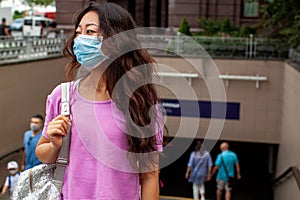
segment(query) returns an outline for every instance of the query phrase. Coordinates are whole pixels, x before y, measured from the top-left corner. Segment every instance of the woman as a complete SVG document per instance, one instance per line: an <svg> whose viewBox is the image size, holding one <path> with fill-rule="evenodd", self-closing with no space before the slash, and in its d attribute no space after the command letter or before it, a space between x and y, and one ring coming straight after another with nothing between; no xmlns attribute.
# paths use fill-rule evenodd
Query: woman
<svg viewBox="0 0 300 200"><path fill-rule="evenodd" d="M204 185L205 181L210 180L211 176L211 170L213 163L209 152L206 151L202 146L202 142L198 141L194 151L191 153L190 158L188 163L188 167L185 176L188 181L193 183L193 194L194 200L199 200L199 192L201 195L201 200L205 200L205 187Z"/></svg>
<svg viewBox="0 0 300 200"><path fill-rule="evenodd" d="M36 149L37 156L43 163L55 163L62 143L62 137L66 134L68 125L72 124L70 152L70 161L66 169L62 194L64 199L126 199L130 200L145 199L158 199L159 194L158 179L158 155L162 150L162 114L156 105L158 101L157 93L152 82L153 66L154 60L147 52L141 49L135 34L129 31L135 28L135 24L127 11L117 5L110 3L97 4L92 3L80 13L76 19L74 32L65 47L64 54L71 59L66 66L68 80L71 80L71 117L59 116L61 86L56 87L48 97L47 101L45 129ZM76 72L81 71L81 65L89 72L75 81ZM127 52L125 47L130 48Z"/></svg>

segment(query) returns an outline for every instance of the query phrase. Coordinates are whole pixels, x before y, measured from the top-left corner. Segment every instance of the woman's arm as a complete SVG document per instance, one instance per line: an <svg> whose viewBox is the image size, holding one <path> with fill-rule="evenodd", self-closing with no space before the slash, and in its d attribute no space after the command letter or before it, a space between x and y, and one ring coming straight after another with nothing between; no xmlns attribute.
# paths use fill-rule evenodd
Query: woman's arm
<svg viewBox="0 0 300 200"><path fill-rule="evenodd" d="M159 198L159 171L157 170L158 171L144 173L140 173L141 194L141 199L144 200L158 200Z"/></svg>
<svg viewBox="0 0 300 200"><path fill-rule="evenodd" d="M191 169L192 168L188 166L187 169L185 176L186 179L188 179L190 175Z"/></svg>
<svg viewBox="0 0 300 200"><path fill-rule="evenodd" d="M63 116L64 115L59 115L50 122L49 122L46 133L49 138L49 139L46 138L42 136L39 141L36 148L36 154L40 161L44 163L55 163L57 159L61 145L62 145L62 139L67 133L68 127L70 123L69 117Z"/></svg>
<svg viewBox="0 0 300 200"><path fill-rule="evenodd" d="M55 147L50 141L50 140L42 136L39 141L36 148L36 154L40 161L44 163L55 163L57 159L59 151L59 148Z"/></svg>
<svg viewBox="0 0 300 200"><path fill-rule="evenodd" d="M206 179L208 182L211 178L212 171L212 167L210 165L208 168L208 172L206 178Z"/></svg>

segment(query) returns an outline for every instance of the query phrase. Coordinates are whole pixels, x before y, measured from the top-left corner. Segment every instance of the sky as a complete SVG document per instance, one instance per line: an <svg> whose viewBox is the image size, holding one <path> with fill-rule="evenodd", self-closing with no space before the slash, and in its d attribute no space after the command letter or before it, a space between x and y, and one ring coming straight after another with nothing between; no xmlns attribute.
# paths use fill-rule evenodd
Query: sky
<svg viewBox="0 0 300 200"><path fill-rule="evenodd" d="M22 11L26 10L30 10L30 8L29 6L25 6L23 2L22 4L22 0L2 0L1 4L0 2L0 7L10 7L12 8L12 12L16 11L14 10ZM53 6L42 7L40 6L35 6L34 9L35 11L42 12L49 11L47 12L52 12L56 11L56 8Z"/></svg>

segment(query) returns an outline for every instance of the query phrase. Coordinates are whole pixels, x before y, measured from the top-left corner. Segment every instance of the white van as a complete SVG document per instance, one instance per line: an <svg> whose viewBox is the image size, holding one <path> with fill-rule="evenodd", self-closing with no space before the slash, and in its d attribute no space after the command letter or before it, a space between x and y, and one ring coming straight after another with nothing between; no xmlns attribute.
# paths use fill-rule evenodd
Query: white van
<svg viewBox="0 0 300 200"><path fill-rule="evenodd" d="M23 31L23 36L28 37L40 37L45 36L49 28L49 23L53 21L53 19L42 17L32 16L34 17L25 17L24 19L24 23L22 31Z"/></svg>

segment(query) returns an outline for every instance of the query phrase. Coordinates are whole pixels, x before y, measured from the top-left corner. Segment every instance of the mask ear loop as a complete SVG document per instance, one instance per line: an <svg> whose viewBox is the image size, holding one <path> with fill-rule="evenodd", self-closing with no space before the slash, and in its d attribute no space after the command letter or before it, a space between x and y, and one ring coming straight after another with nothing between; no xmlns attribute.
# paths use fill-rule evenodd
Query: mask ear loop
<svg viewBox="0 0 300 200"><path fill-rule="evenodd" d="M103 36L98 36L98 38L102 43L104 39Z"/></svg>

